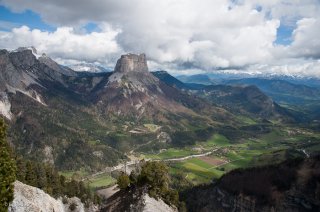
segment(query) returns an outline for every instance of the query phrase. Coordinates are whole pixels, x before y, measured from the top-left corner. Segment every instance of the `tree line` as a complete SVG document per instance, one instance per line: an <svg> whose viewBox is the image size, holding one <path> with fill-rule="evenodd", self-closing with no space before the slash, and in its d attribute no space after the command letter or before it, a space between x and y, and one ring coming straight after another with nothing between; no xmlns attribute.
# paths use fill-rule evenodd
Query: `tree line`
<svg viewBox="0 0 320 212"><path fill-rule="evenodd" d="M99 204L101 200L100 197L93 193L90 189L88 185L81 181L77 181L73 179L69 180L64 176L59 174L57 170L52 165L26 160L20 157L15 156L8 143L6 137L6 126L3 120L0 117L0 212L6 212L10 203L14 200L14 183L16 179L24 183L41 189L55 198L60 197L79 197L86 206L91 203Z"/></svg>
<svg viewBox="0 0 320 212"><path fill-rule="evenodd" d="M57 170L53 166L46 164L35 162L18 158L16 161L17 167L19 171L16 175L17 180L29 185L39 188L43 190L50 195L56 198L62 196L72 197L75 196L80 198L83 203L88 204L91 202L96 203L100 203L100 198L90 190L89 186L82 181L78 181L74 179L69 180L64 176L59 174Z"/></svg>

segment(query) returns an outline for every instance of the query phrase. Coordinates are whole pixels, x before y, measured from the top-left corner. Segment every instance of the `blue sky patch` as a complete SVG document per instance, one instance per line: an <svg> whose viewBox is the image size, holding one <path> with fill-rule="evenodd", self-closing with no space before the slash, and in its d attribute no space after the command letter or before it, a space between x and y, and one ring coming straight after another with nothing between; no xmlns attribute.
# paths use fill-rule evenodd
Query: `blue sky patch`
<svg viewBox="0 0 320 212"><path fill-rule="evenodd" d="M283 25L282 22L277 30L277 38L275 42L276 44L283 45L290 45L292 42L292 32L294 31L295 27L296 26L293 26Z"/></svg>
<svg viewBox="0 0 320 212"><path fill-rule="evenodd" d="M0 29L6 31L11 31L11 29L15 27L19 27L23 25L25 25L32 29L39 29L43 31L47 31L51 32L55 30L57 28L53 26L46 23L42 21L41 17L36 13L32 12L31 10L27 10L20 13L16 13L11 11L7 8L3 6L0 6Z"/></svg>

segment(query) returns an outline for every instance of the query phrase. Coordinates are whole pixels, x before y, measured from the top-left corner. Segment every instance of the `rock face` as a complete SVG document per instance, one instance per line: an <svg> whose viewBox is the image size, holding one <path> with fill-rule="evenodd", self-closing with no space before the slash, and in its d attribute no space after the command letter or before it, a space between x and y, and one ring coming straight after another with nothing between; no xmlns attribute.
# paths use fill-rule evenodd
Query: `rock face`
<svg viewBox="0 0 320 212"><path fill-rule="evenodd" d="M50 196L40 189L30 186L24 184L18 181L16 181L14 187L15 187L14 194L14 199L12 203L10 204L9 208L9 212L23 212L50 211L65 211L64 205L63 204L61 200L57 200Z"/></svg>
<svg viewBox="0 0 320 212"><path fill-rule="evenodd" d="M62 201L61 198L57 199L53 198L42 190L22 183L17 180L14 185L14 200L10 205L8 211L11 212L37 212L41 211L46 212L53 212L51 211L60 212L82 212L86 211L91 212L98 211L98 209L93 206L89 208L85 208L83 203L81 202L79 198L75 197L65 199L65 205Z"/></svg>
<svg viewBox="0 0 320 212"><path fill-rule="evenodd" d="M75 72L69 69L64 68L56 63L50 58L44 55L38 55L36 49L32 48L17 48L19 49L10 52L6 50L0 50L0 91L7 94L15 94L19 92L30 97L41 104L46 105L42 93L46 92L48 82L59 83L63 83L63 75L68 76L76 76ZM0 111L0 113L9 119L12 119L8 115Z"/></svg>
<svg viewBox="0 0 320 212"><path fill-rule="evenodd" d="M122 73L126 73L131 71L138 72L148 72L148 68L145 54L135 55L137 54L129 54L125 55L122 55L120 59L118 59L116 66L114 71L117 72Z"/></svg>
<svg viewBox="0 0 320 212"><path fill-rule="evenodd" d="M147 190L143 188L137 188L130 191L131 192L125 191L120 191L111 196L107 201L106 207L100 211L111 212L125 211L130 212L177 212L178 210L173 206L171 206L167 204L162 200L160 198L156 200L148 195Z"/></svg>
<svg viewBox="0 0 320 212"><path fill-rule="evenodd" d="M147 194L145 194L143 198L144 206L142 210L142 212L176 212L177 210L175 208L171 207L161 200L162 199L157 200L153 198L152 198Z"/></svg>

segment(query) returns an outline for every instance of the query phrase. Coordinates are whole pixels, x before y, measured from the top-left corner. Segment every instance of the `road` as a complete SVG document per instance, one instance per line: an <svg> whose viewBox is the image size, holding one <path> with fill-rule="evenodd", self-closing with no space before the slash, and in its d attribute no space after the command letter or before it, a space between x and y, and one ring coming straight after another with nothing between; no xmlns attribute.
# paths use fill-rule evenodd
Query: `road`
<svg viewBox="0 0 320 212"><path fill-rule="evenodd" d="M97 172L91 175L86 177L86 179L89 179L94 177L105 173L109 173L113 171L124 171L126 165L127 172L130 172L131 168L130 167L139 163L141 161L137 160L132 160L134 161L129 161L125 163L127 164L122 163L112 167L107 167L103 170L99 172ZM187 160L188 159L200 157L207 156L218 150L219 149L215 149L208 152L200 154L195 154L179 158L161 159L145 159L145 161L159 161L170 162ZM83 180L85 180L84 178Z"/></svg>
<svg viewBox="0 0 320 212"><path fill-rule="evenodd" d="M207 156L218 150L219 149L216 149L212 150L208 152L201 154L196 154L183 157L179 158L175 158L160 160L152 160L155 161L163 161L167 162L174 161L181 161L186 160L192 158Z"/></svg>

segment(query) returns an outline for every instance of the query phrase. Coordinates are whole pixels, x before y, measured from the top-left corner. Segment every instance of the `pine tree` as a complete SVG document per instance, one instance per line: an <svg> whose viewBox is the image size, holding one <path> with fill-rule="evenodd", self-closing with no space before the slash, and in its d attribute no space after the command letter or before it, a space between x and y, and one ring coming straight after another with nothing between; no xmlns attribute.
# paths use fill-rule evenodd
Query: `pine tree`
<svg viewBox="0 0 320 212"><path fill-rule="evenodd" d="M24 160L21 158L17 158L16 161L17 170L20 170L16 172L16 178L17 180L23 182L21 183L26 183L25 179L26 175L26 164L25 160Z"/></svg>
<svg viewBox="0 0 320 212"><path fill-rule="evenodd" d="M36 170L37 187L41 189L44 189L45 188L47 184L46 173L45 169L43 165L39 163L40 164L36 164L36 168L37 172Z"/></svg>
<svg viewBox="0 0 320 212"><path fill-rule="evenodd" d="M6 127L3 120L0 117L0 212L4 212L7 211L9 203L13 200L14 196L14 186L13 184L15 180L16 165L14 159L10 156L12 156L11 153L10 148L6 140Z"/></svg>
<svg viewBox="0 0 320 212"><path fill-rule="evenodd" d="M37 184L35 170L33 163L31 161L27 161L26 166L26 176L25 178L26 184L33 186L35 186L36 188Z"/></svg>

